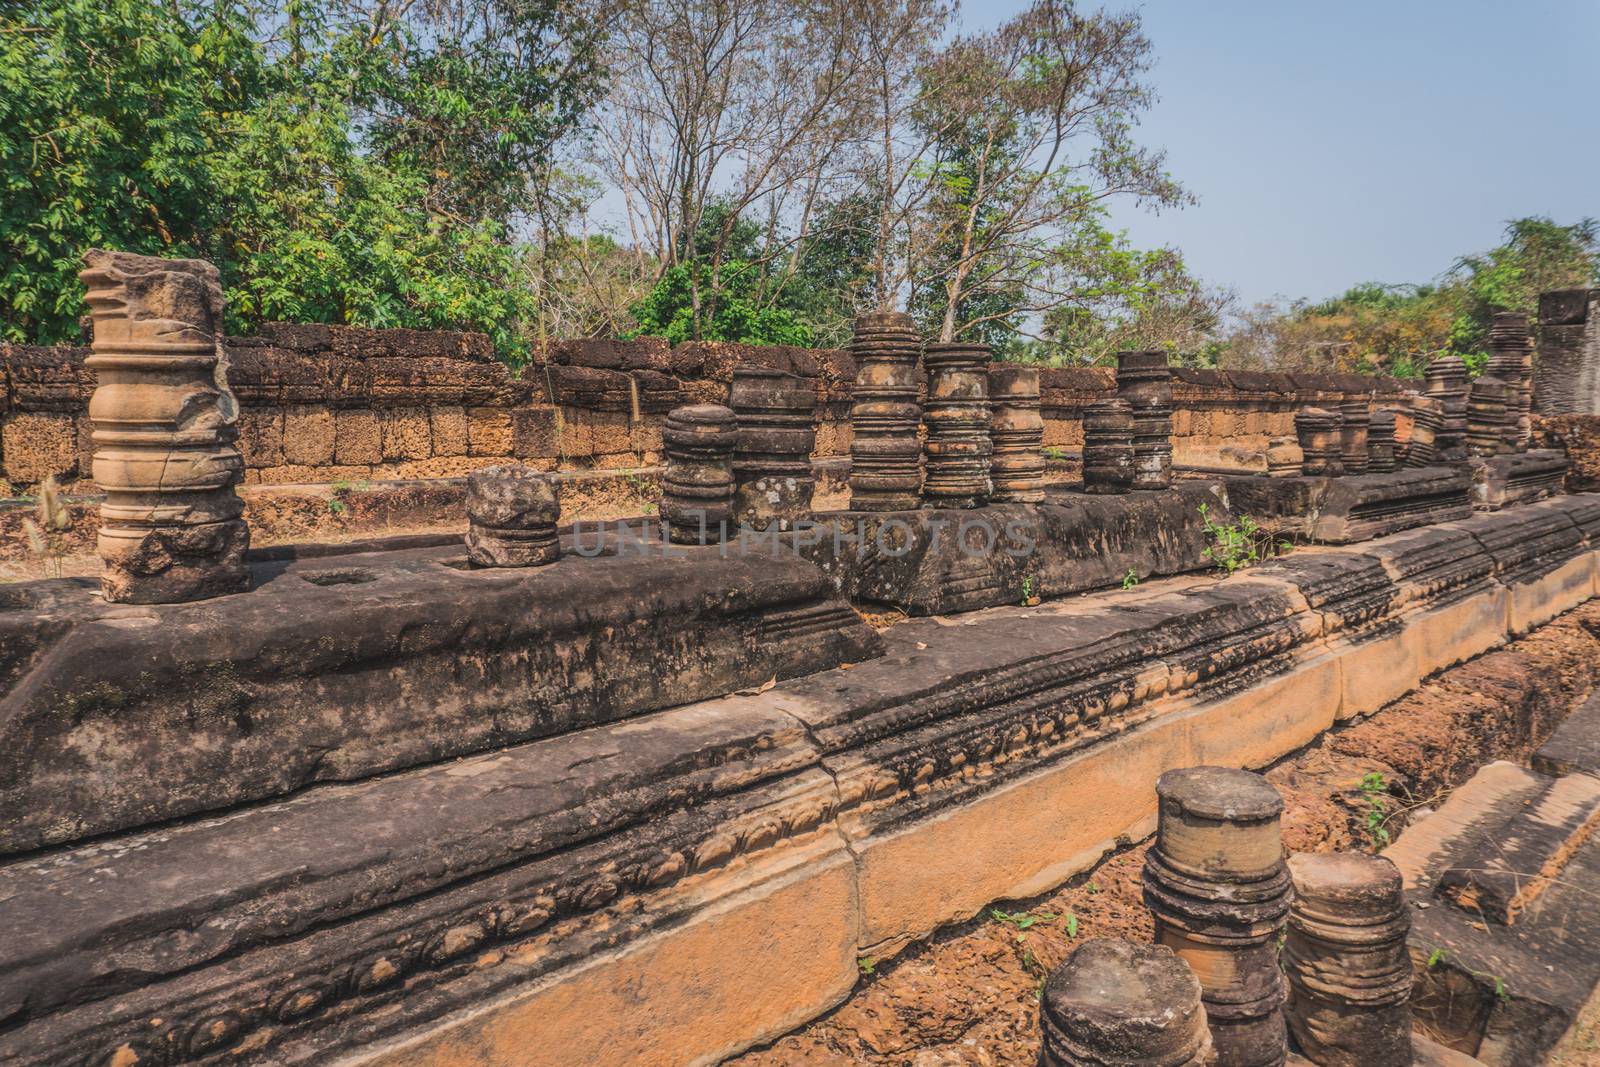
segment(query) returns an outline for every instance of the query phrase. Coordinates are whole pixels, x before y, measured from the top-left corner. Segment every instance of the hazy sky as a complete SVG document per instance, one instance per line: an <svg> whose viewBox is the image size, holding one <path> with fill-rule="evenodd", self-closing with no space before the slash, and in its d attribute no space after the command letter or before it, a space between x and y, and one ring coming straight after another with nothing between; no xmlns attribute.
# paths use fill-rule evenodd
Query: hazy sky
<svg viewBox="0 0 1600 1067"><path fill-rule="evenodd" d="M1362 281L1424 282L1446 269L1460 255L1493 247L1506 219L1541 213L1566 224L1600 212L1600 0L1404 0L1310 3L1297 0L1150 0L1105 6L1140 9L1157 58L1152 77L1161 99L1140 128L1146 143L1167 148L1173 173L1201 198L1198 206L1158 214L1119 210L1116 219L1140 245L1176 244L1200 277L1235 287L1246 302L1281 296L1324 298ZM964 6L962 21L968 27L989 27L1025 5L1017 0Z"/></svg>

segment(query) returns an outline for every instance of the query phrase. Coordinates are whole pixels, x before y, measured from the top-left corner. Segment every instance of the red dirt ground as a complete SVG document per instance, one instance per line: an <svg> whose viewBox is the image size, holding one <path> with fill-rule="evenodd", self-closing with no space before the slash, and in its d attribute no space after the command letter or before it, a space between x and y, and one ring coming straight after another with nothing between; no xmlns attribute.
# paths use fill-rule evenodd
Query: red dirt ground
<svg viewBox="0 0 1600 1067"><path fill-rule="evenodd" d="M729 1061L742 1067L855 1064L909 1067L1034 1067L1037 1055L1037 991L1045 974L1065 957L1075 939L1093 937L1151 938L1151 922L1140 901L1139 874L1146 843L1110 858L1057 892L1029 901L1005 904L907 951L889 964L862 960L863 976L853 995L833 1012L774 1044ZM1600 680L1600 601L1580 607L1515 643L1436 676L1412 694L1365 720L1340 729L1272 768L1266 776L1285 795L1284 842L1293 851L1324 851L1373 847L1366 816L1374 804L1361 788L1362 777L1375 772L1384 775L1382 829L1397 837L1413 808L1434 805L1484 763L1497 759L1523 760Z"/></svg>

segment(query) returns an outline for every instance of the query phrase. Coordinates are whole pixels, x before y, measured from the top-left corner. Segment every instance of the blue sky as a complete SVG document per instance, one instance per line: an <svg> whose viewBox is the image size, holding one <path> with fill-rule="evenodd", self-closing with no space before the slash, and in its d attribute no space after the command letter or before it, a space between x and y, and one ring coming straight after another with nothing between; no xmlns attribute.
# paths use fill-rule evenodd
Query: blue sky
<svg viewBox="0 0 1600 1067"><path fill-rule="evenodd" d="M1247 303L1279 296L1321 299L1365 281L1429 282L1460 255L1493 247L1507 218L1542 213L1565 223L1600 213L1600 0L1513 3L1482 0L1343 0L1334 4L1259 0L1151 0L1107 7L1140 9L1157 58L1152 80L1162 98L1140 128L1145 143L1167 148L1173 173L1201 198L1198 206L1157 214L1121 209L1115 219L1141 245L1173 244L1184 251L1192 270L1210 282L1234 286ZM1006 2L965 5L961 21L969 28L990 27L1025 5Z"/></svg>

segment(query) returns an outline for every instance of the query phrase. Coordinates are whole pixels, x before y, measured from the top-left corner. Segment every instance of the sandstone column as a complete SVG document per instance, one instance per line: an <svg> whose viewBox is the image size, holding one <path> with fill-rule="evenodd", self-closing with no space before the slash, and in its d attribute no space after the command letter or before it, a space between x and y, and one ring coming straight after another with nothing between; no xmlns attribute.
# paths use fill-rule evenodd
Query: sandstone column
<svg viewBox="0 0 1600 1067"><path fill-rule="evenodd" d="M1135 421L1132 409L1126 400L1118 397L1093 402L1085 409L1083 419L1084 445L1083 482L1085 493L1112 494L1126 493L1133 487L1135 476Z"/></svg>
<svg viewBox="0 0 1600 1067"><path fill-rule="evenodd" d="M809 514L815 485L811 456L815 443L815 383L809 379L768 368L745 364L734 369L729 402L738 422L738 439L733 466L735 484L734 517L737 524L757 530L788 530Z"/></svg>
<svg viewBox="0 0 1600 1067"><path fill-rule="evenodd" d="M706 404L678 407L669 413L662 433L667 462L660 512L671 542L683 544L713 544L727 539L732 517L734 495L732 465L738 434L734 412L722 405Z"/></svg>
<svg viewBox="0 0 1600 1067"><path fill-rule="evenodd" d="M1344 400L1339 406L1342 421L1340 426L1341 460L1344 473L1352 475L1367 474L1368 460L1368 436L1370 420L1370 408L1366 397Z"/></svg>
<svg viewBox="0 0 1600 1067"><path fill-rule="evenodd" d="M1277 478L1300 476L1304 457L1303 451L1296 440L1288 437L1277 437L1270 440L1265 451L1266 472L1267 476Z"/></svg>
<svg viewBox="0 0 1600 1067"><path fill-rule="evenodd" d="M1437 450L1437 437L1442 418L1442 402L1432 398L1418 398L1412 405L1412 429L1405 453L1405 466L1409 468L1427 467L1439 461Z"/></svg>
<svg viewBox="0 0 1600 1067"><path fill-rule="evenodd" d="M1435 432L1434 447L1437 458L1447 461L1458 461L1466 457L1466 420L1468 389L1468 369L1460 356L1446 355L1432 360L1424 373L1426 396L1439 404L1439 421Z"/></svg>
<svg viewBox="0 0 1600 1067"><path fill-rule="evenodd" d="M1507 449L1508 398L1509 388L1503 380L1484 374L1473 383L1468 401L1467 448L1473 457L1491 457Z"/></svg>
<svg viewBox="0 0 1600 1067"><path fill-rule="evenodd" d="M1342 417L1339 412L1313 407L1304 409L1295 414L1295 427L1302 453L1302 473L1307 477L1336 476L1343 474L1341 427Z"/></svg>
<svg viewBox="0 0 1600 1067"><path fill-rule="evenodd" d="M1038 1067L1095 1067L1138 1064L1150 1067L1202 1067L1213 1049L1201 1001L1201 988L1190 968L1167 947L1103 939L1084 942L1049 976L1041 996L1041 1045Z"/></svg>
<svg viewBox="0 0 1600 1067"><path fill-rule="evenodd" d="M1521 313L1499 312L1493 316L1489 339L1490 355L1485 370L1486 375L1498 378L1507 384L1505 438L1512 451L1525 451L1531 438L1532 364L1527 315Z"/></svg>
<svg viewBox="0 0 1600 1067"><path fill-rule="evenodd" d="M901 313L872 313L856 318L852 351L857 363L851 415L852 433L850 487L850 509L858 511L888 511L916 509L921 485L921 448L917 435L922 412L918 400L917 363L921 345L911 316Z"/></svg>
<svg viewBox="0 0 1600 1067"><path fill-rule="evenodd" d="M104 564L102 587L106 600L136 603L174 603L245 591L250 584L245 558L250 536L235 487L242 480L243 460L236 445L238 406L227 380L227 358L222 343L223 298L218 271L210 264L91 249L81 274L94 322L93 354L85 361L98 380L89 405L94 440L93 477L105 494L97 545Z"/></svg>
<svg viewBox="0 0 1600 1067"><path fill-rule="evenodd" d="M992 408L991 421L993 502L1036 503L1045 500L1042 444L1044 427L1041 412L1039 368L1014 364L992 365L988 373L988 387Z"/></svg>
<svg viewBox="0 0 1600 1067"><path fill-rule="evenodd" d="M1368 458L1367 469L1369 473L1388 473L1397 470L1396 414L1393 410L1383 409L1371 414L1367 438Z"/></svg>
<svg viewBox="0 0 1600 1067"><path fill-rule="evenodd" d="M1132 410L1134 421L1134 454L1135 472L1132 487L1137 490L1159 490L1169 488L1171 483L1173 378L1165 351L1118 352L1117 386L1119 397L1127 401Z"/></svg>
<svg viewBox="0 0 1600 1067"><path fill-rule="evenodd" d="M1145 902L1156 919L1156 941L1174 949L1191 967L1199 980L1219 1067L1269 1067L1285 1063L1284 982L1277 960L1277 937L1290 905L1291 885L1284 859L1279 822L1284 802L1260 775L1221 767L1198 767L1167 772L1158 779L1159 818L1156 842L1147 855L1143 876Z"/></svg>
<svg viewBox="0 0 1600 1067"><path fill-rule="evenodd" d="M1282 954L1289 985L1288 1022L1301 1049L1319 1067L1407 1067L1412 1061L1410 994L1413 970L1405 942L1410 923L1399 870L1386 858L1359 853L1295 854L1287 860L1295 895Z"/></svg>
<svg viewBox="0 0 1600 1067"><path fill-rule="evenodd" d="M923 505L974 509L987 503L992 491L990 464L992 449L987 377L992 355L987 345L959 342L926 344L924 354L928 386L923 418L926 431Z"/></svg>
<svg viewBox="0 0 1600 1067"><path fill-rule="evenodd" d="M557 561L561 552L556 528L561 509L554 489L547 476L519 465L479 469L468 474L467 511L469 523L466 544L470 561L479 567L516 567L539 566Z"/></svg>

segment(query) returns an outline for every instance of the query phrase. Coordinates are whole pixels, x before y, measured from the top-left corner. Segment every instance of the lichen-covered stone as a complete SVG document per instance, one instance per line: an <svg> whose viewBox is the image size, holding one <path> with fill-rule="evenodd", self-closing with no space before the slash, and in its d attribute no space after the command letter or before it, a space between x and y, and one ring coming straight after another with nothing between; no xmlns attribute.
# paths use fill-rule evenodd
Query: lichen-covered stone
<svg viewBox="0 0 1600 1067"><path fill-rule="evenodd" d="M923 356L929 383L922 417L926 430L923 496L926 506L972 508L986 504L993 490L990 468L992 447L988 393L988 370L992 356L987 345L961 342L927 344Z"/></svg>
<svg viewBox="0 0 1600 1067"><path fill-rule="evenodd" d="M1123 940L1095 939L1080 945L1047 979L1040 999L1042 1039L1038 1067L1103 1067L1108 1064L1139 1064L1151 1067L1202 1067L1212 1052L1199 984L1188 966L1167 946L1134 944Z"/></svg>
<svg viewBox="0 0 1600 1067"><path fill-rule="evenodd" d="M857 317L851 351L857 366L851 411L851 437L850 509L856 511L895 511L917 508L922 484L921 450L917 432L922 413L918 397L917 368L921 345L911 316L900 313L878 313Z"/></svg>
<svg viewBox="0 0 1600 1067"><path fill-rule="evenodd" d="M469 523L466 544L472 564L482 567L509 567L540 566L555 562L561 556L556 526L560 516L559 500L547 476L524 467L492 467L473 471L468 476L467 512Z"/></svg>

